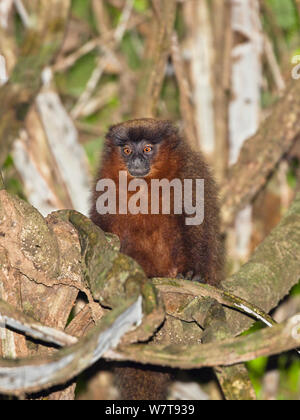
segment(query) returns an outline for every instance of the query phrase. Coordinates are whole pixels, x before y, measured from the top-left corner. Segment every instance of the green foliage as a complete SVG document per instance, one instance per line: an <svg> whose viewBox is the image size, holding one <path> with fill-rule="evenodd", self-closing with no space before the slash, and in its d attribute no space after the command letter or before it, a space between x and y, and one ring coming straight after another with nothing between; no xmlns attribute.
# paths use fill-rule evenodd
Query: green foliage
<svg viewBox="0 0 300 420"><path fill-rule="evenodd" d="M300 360L298 356L293 354L283 355L278 358L278 366L280 374L280 384L279 389L278 400L286 400L297 399L299 398L300 384Z"/></svg>
<svg viewBox="0 0 300 420"><path fill-rule="evenodd" d="M299 284L294 287L291 292L291 296L299 296L300 294L300 282L299 280Z"/></svg>
<svg viewBox="0 0 300 420"><path fill-rule="evenodd" d="M101 153L102 148L104 139L102 138L97 138L97 139L87 142L84 146L89 162L93 172L95 172L97 165L99 161L99 157Z"/></svg>
<svg viewBox="0 0 300 420"><path fill-rule="evenodd" d="M249 371L250 377L258 397L260 399L264 398L263 392L264 390L263 383L266 373L272 371L278 371L279 376L278 389L277 395L275 395L277 400L291 400L299 398L300 386L300 359L295 352L279 356L276 358L260 358L246 364Z"/></svg>
<svg viewBox="0 0 300 420"><path fill-rule="evenodd" d="M299 20L295 6L294 0L267 0L272 9L276 18L278 25L284 30L286 34L287 40L290 40L299 30Z"/></svg>
<svg viewBox="0 0 300 420"><path fill-rule="evenodd" d="M127 59L129 66L132 70L138 70L141 66L142 63L141 58L139 51L143 48L142 41L138 35L136 33L132 32L133 33L126 33L121 43L121 50L124 55Z"/></svg>
<svg viewBox="0 0 300 420"><path fill-rule="evenodd" d="M287 181L290 188L295 189L297 186L298 181L297 177L298 178L297 174L299 166L299 160L296 158L294 158L290 164L287 175Z"/></svg>
<svg viewBox="0 0 300 420"><path fill-rule="evenodd" d="M261 395L262 391L262 380L266 372L267 367L268 363L268 358L262 357L250 362L246 364L248 369L250 378L253 385L256 393L258 397Z"/></svg>
<svg viewBox="0 0 300 420"><path fill-rule="evenodd" d="M6 190L10 193L18 196L24 200L26 201L26 199L25 195L23 191L23 187L17 174L14 166L14 162L12 156L10 155L9 154L2 168L3 178L4 176L4 182Z"/></svg>
<svg viewBox="0 0 300 420"><path fill-rule="evenodd" d="M72 15L77 18L85 21L94 28L94 24L92 11L91 6L91 0L72 0Z"/></svg>
<svg viewBox="0 0 300 420"><path fill-rule="evenodd" d="M96 65L96 61L97 57L96 53L92 52L80 58L73 67L71 67L68 71L56 74L56 82L60 92L64 95L70 95L77 98L84 92L87 83Z"/></svg>
<svg viewBox="0 0 300 420"><path fill-rule="evenodd" d="M145 12L148 8L149 10L150 4L149 0L135 0L134 3L134 9L138 12Z"/></svg>

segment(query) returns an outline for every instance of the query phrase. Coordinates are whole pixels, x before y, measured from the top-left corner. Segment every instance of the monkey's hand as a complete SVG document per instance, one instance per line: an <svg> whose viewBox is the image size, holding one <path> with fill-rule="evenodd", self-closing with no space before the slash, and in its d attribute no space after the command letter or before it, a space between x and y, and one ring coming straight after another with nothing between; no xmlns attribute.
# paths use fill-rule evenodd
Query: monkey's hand
<svg viewBox="0 0 300 420"><path fill-rule="evenodd" d="M182 280L187 280L196 282L204 284L207 282L205 280L201 274L195 274L194 271L190 271L185 274L179 273L176 278Z"/></svg>

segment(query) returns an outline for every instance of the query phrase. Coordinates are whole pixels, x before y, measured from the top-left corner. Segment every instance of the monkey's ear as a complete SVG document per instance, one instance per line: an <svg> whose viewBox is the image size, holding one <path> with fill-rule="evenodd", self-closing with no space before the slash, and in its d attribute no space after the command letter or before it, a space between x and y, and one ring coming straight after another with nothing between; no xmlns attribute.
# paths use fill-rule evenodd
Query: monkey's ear
<svg viewBox="0 0 300 420"><path fill-rule="evenodd" d="M128 131L127 127L122 124L116 124L118 125L113 125L110 127L106 137L107 140L117 146L122 146L128 143Z"/></svg>
<svg viewBox="0 0 300 420"><path fill-rule="evenodd" d="M163 121L164 127L164 135L168 137L169 136L177 135L179 134L179 130L177 126L171 121L169 120L165 120L167 121Z"/></svg>

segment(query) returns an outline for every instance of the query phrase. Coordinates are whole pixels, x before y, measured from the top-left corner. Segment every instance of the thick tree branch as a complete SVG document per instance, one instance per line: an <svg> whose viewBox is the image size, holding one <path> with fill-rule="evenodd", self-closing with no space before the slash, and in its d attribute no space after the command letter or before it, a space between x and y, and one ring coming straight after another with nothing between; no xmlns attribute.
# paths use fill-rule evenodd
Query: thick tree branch
<svg viewBox="0 0 300 420"><path fill-rule="evenodd" d="M262 356L271 355L297 348L300 344L299 317L295 317L286 324L267 329L250 336L237 339L231 337L249 328L254 321L248 315L265 318L268 325L274 324L264 313L233 295L238 295L268 312L287 294L292 286L298 282L300 275L300 194L280 224L257 250L249 262L234 276L223 283L224 293L208 286L165 279L154 281L160 286L168 312L188 323L195 322L205 328L203 341L218 340L212 343L169 347L165 345L129 345L148 339L162 322L159 302L151 284L147 282L141 269L128 258L118 253L117 246L109 245L104 234L85 217L75 212L60 212L51 216L48 220L49 225L28 205L2 191L0 211L1 228L6 234L0 236L1 263L3 268L0 279L6 288L11 278L6 277L14 266L36 285L46 285L50 291L62 282L64 286L83 288L79 281L68 279L64 271L74 259L81 262L82 271L94 297L108 306L114 307L89 334L75 345L45 358L40 356L16 362L2 359L0 363L0 391L12 394L43 389L55 384L63 383L70 379L102 357L120 360L129 360L188 369L206 366L229 366ZM71 222L81 243L81 256L71 254L68 243L68 252L63 252L58 243ZM137 322L142 321L142 311L145 316L140 327L123 338L118 350L112 350L127 331ZM219 308L212 299L217 300L227 307L232 305L235 310ZM208 301L195 300L199 295ZM91 320L89 315L85 321L90 325ZM63 260L63 267L56 262ZM238 309L249 314L244 316ZM225 381L227 375L221 375ZM167 304L172 302L173 308Z"/></svg>
<svg viewBox="0 0 300 420"><path fill-rule="evenodd" d="M75 344L77 341L77 339L68 335L61 331L43 325L38 322L30 317L23 314L22 312L18 311L12 306L1 300L0 301L0 328L6 328L8 327L14 329L23 333L30 337L47 343L54 344L61 346L69 346Z"/></svg>
<svg viewBox="0 0 300 420"><path fill-rule="evenodd" d="M126 330L126 322L129 312L116 318L116 313L120 314L120 310L115 310L106 317L99 326L94 328L88 336L77 344L67 349L61 350L51 357L30 359L17 362L10 360L0 360L0 392L18 395L19 393L42 389L52 384L59 383L72 377L104 355L105 358L112 360L131 360L146 364L150 362L156 365L178 367L182 369L191 369L205 367L228 366L255 359L261 356L268 356L277 354L297 348L300 344L300 314L293 317L285 323L270 329L266 329L242 338L226 340L218 344L214 343L201 345L183 345L173 346L171 350L169 346L151 345L132 345L128 347L123 347L121 352L110 350L105 353L108 345L107 340L111 343L116 342L120 336L120 332ZM127 309L133 311L133 306ZM106 327L111 324L111 329Z"/></svg>
<svg viewBox="0 0 300 420"><path fill-rule="evenodd" d="M232 224L237 213L250 203L265 184L268 178L284 154L288 152L296 139L300 134L300 83L294 80L289 86L284 96L275 105L269 118L264 122L256 135L247 141L242 149L238 162L230 169L227 179L223 183L221 191L221 199L224 230Z"/></svg>
<svg viewBox="0 0 300 420"><path fill-rule="evenodd" d="M172 350L165 346L149 345L134 345L122 348L122 353L114 352L109 353L114 360L130 360L146 364L150 362L156 365L167 366L184 369L190 369L206 367L226 366L230 366L252 360L262 356L269 356L279 354L297 348L300 344L300 314L293 317L285 323L269 329L265 329L245 337L225 340L216 344L217 343L189 346L181 345L177 346L173 346Z"/></svg>
<svg viewBox="0 0 300 420"><path fill-rule="evenodd" d="M230 293L233 293L251 302L255 302L256 305L268 313L277 306L280 301L290 292L291 288L299 282L300 276L300 194L298 194L293 204L281 222L257 249L247 264L245 264L237 274L226 280L222 283L223 289ZM232 334L237 335L246 330L250 327L252 323L250 319L232 311L227 311L227 321L230 326Z"/></svg>

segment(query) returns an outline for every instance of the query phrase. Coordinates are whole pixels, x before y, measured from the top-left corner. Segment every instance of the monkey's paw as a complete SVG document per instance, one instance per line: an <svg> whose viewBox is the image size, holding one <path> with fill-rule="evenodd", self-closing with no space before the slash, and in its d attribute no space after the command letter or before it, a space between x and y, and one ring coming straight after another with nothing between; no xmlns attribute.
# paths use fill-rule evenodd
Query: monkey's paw
<svg viewBox="0 0 300 420"><path fill-rule="evenodd" d="M205 284L206 282L204 278L199 274L195 274L194 271L190 271L185 274L179 273L176 278L182 280L187 280L196 282Z"/></svg>

